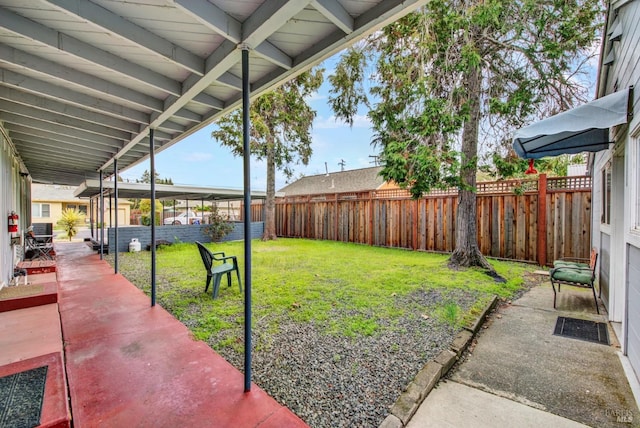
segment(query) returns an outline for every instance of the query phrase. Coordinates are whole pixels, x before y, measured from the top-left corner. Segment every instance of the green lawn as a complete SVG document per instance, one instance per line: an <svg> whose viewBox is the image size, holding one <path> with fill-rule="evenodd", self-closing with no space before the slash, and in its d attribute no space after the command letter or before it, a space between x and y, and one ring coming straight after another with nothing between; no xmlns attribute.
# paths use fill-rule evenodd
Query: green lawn
<svg viewBox="0 0 640 428"><path fill-rule="evenodd" d="M350 337L376 335L387 329L397 328L398 319L418 316L448 324L455 329L471 321L495 294L507 299L521 288L525 273L533 271L534 266L508 262L491 261L497 272L508 281L500 284L482 271L475 269L453 271L446 266L449 256L334 242L297 239L281 239L271 242L253 241L253 304L254 328L261 332L276 333L283 320L319 325L326 334ZM159 249L157 253L157 302L171 312L192 331L197 338L207 341L215 350L241 352L243 344L243 295L239 292L235 276L231 288L226 288L226 277L222 281L218 299L214 300L204 289L206 275L195 244L182 243ZM120 271L146 292L150 293L149 269L150 252L121 253ZM244 262L242 242L207 244L211 250L237 256L242 272ZM425 300L410 297L421 293L437 297ZM258 349L269 344L259 342L255 344Z"/></svg>

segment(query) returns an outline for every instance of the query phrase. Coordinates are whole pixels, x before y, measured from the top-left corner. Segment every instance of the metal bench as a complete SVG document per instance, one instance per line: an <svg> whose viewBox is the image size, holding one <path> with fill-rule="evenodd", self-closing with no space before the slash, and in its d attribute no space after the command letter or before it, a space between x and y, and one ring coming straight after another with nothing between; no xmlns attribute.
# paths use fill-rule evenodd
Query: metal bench
<svg viewBox="0 0 640 428"><path fill-rule="evenodd" d="M587 264L585 259L566 259L554 261L554 267L550 272L550 279L554 293L554 299L553 304L556 309L556 284L558 288L557 292L560 292L561 285L567 285L584 288L590 288L592 290L597 312L599 315L599 308L595 290L596 265L597 261L597 250L594 246L591 251L590 257Z"/></svg>
<svg viewBox="0 0 640 428"><path fill-rule="evenodd" d="M225 256L225 252L217 252L213 253L206 248L202 243L196 241L204 266L207 272L207 277L206 282L205 293L207 292L210 284L213 278L213 286L212 295L214 299L217 298L221 279L225 273L227 277L228 288L231 286L231 272L236 271L240 292L242 292L242 285L236 256ZM223 262L220 264L214 266L215 262Z"/></svg>

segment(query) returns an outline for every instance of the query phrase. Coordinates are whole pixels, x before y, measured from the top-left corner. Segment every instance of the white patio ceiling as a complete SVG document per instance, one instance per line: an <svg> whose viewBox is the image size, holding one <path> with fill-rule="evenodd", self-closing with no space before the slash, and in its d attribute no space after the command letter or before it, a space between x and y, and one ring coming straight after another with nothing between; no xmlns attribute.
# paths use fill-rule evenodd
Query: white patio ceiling
<svg viewBox="0 0 640 428"><path fill-rule="evenodd" d="M239 106L241 101L241 45L250 48L250 81L252 96L259 95L423 4L428 0L91 0L0 0L0 120L34 182L77 185L86 180L97 178L99 169L111 175L114 158L120 170L140 162L149 156L149 129L154 129L156 151L161 151Z"/></svg>

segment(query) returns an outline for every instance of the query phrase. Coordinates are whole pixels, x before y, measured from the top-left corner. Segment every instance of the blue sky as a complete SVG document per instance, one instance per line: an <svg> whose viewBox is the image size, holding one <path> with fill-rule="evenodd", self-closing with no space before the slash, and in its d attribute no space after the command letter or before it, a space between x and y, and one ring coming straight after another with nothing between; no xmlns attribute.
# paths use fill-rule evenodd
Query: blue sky
<svg viewBox="0 0 640 428"><path fill-rule="evenodd" d="M322 63L325 70L325 82L316 94L310 98L309 103L317 112L312 132L312 155L308 165L295 165L292 181L302 175L312 175L325 173L325 161L329 172L340 171L340 163L343 159L347 170L373 166L371 155L377 155L377 149L371 145L373 134L364 107L354 119L354 124L352 128L342 122L336 121L328 105L329 85L327 78L332 71L338 59L337 55ZM162 178L171 178L175 184L236 188L243 188L243 163L241 158L234 157L229 149L222 146L211 138L211 132L216 126L215 122L156 155L156 170ZM253 190L266 190L266 165L253 157L251 164L251 185ZM587 75L579 77L589 90L588 100L594 99L594 93L598 58L597 55L590 59L587 69ZM119 174L124 178L133 181L141 176L145 169L149 169L148 161ZM288 184L282 172L276 171L276 190ZM599 44L595 42L593 49L597 54Z"/></svg>
<svg viewBox="0 0 640 428"><path fill-rule="evenodd" d="M346 169L354 169L373 166L370 156L377 154L377 149L371 146L372 135L371 126L364 110L356 117L352 128L334 119L328 104L329 85L326 81L330 69L338 58L334 57L325 62L325 83L308 102L317 112L312 132L312 155L308 166L299 165L295 167L294 179L302 175L320 174L325 172L325 161L330 172L340 171L340 161L344 160ZM239 188L243 188L243 174L242 159L234 157L229 149L222 146L211 138L211 132L216 127L215 122L156 155L156 170L162 178L171 178L175 184ZM251 169L251 185L253 190L266 190L266 165L252 158ZM140 177L145 169L149 169L148 161L119 174L125 179L134 180ZM278 171L276 175L276 190L286 185L286 178Z"/></svg>

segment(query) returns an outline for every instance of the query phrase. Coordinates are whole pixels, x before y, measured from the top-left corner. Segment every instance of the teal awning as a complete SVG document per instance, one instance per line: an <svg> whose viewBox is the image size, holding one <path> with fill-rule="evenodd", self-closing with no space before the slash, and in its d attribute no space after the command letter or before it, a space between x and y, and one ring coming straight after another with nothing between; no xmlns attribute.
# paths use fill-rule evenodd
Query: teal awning
<svg viewBox="0 0 640 428"><path fill-rule="evenodd" d="M514 136L513 145L514 150L520 157L537 159L548 156L555 156L563 154L574 154L584 152L595 152L607 149L609 145L609 128L628 122L630 89L625 89L532 124L518 130Z"/></svg>

